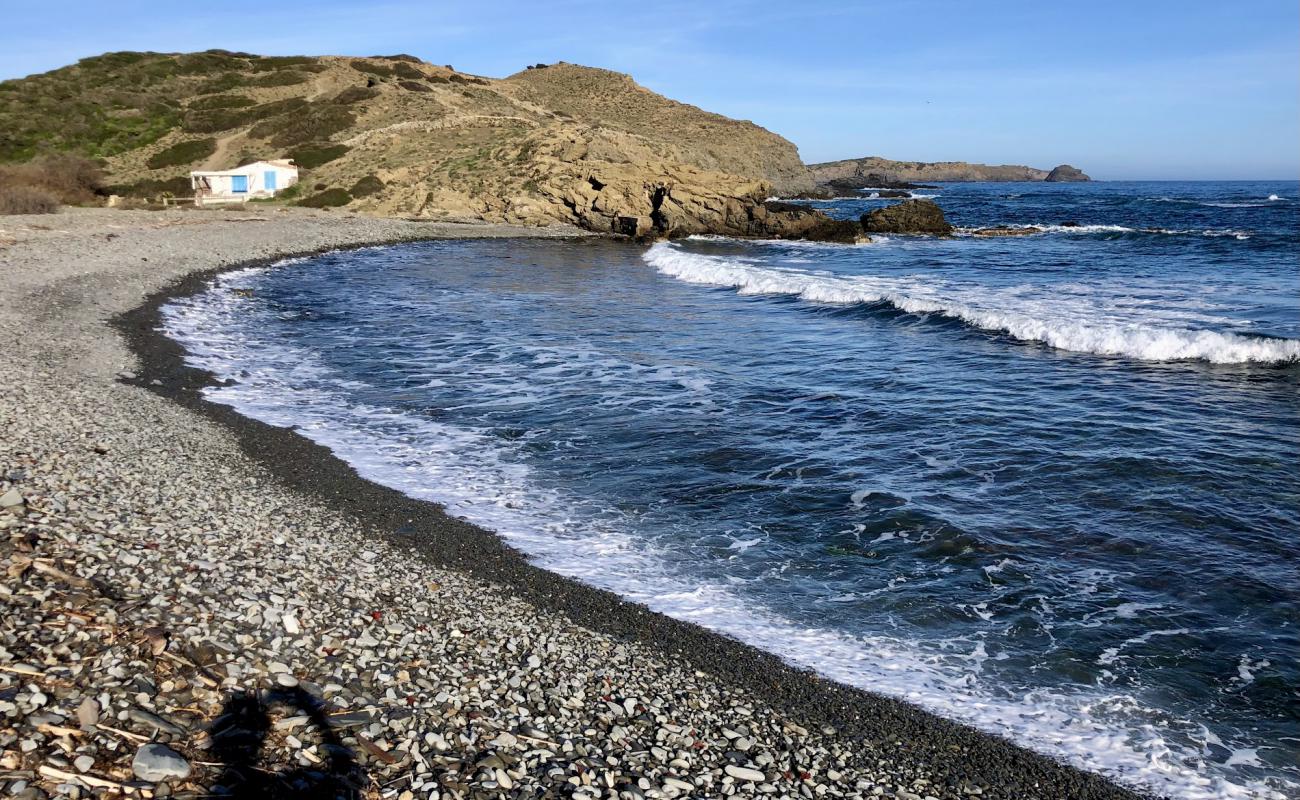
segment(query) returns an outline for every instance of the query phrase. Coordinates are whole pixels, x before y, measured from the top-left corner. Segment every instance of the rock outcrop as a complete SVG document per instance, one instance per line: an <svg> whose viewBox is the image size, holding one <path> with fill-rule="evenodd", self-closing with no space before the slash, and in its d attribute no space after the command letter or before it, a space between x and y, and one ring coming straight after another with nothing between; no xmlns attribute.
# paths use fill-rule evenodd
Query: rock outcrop
<svg viewBox="0 0 1300 800"><path fill-rule="evenodd" d="M1044 179L1046 182L1086 182L1092 179L1076 167L1066 164L1062 164L1053 168Z"/></svg>
<svg viewBox="0 0 1300 800"><path fill-rule="evenodd" d="M946 220L940 207L932 201L923 200L906 200L900 203L873 210L861 217L862 228L868 233L950 235L953 231L953 226Z"/></svg>
<svg viewBox="0 0 1300 800"><path fill-rule="evenodd" d="M991 165L963 162L910 162L890 160L878 157L866 157L810 165L808 169L814 181L821 187L833 180L859 178L881 181L877 185L893 188L908 188L891 184L918 181L959 182L989 181L993 182L1014 181L1046 181L1052 173L1046 170L1020 165ZM1066 165L1057 168L1078 171ZM1076 179L1088 180L1084 176Z"/></svg>

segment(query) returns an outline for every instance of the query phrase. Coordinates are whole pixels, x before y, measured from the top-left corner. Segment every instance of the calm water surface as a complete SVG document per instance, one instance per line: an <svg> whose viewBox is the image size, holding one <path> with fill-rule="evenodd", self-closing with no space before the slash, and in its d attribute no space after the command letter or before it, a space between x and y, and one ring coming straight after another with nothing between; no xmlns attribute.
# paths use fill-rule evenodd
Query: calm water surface
<svg viewBox="0 0 1300 800"><path fill-rule="evenodd" d="M603 242L437 242L341 253L223 276L210 291L169 306L165 325L199 364L231 382L209 395L267 423L295 425L373 478L496 530L545 566L742 639L837 679L915 702L1128 783L1181 797L1300 797L1300 190L1295 182L1247 183L962 184L931 191L957 226L1038 225L1045 232L1011 240L890 238L857 247L703 239L642 248ZM887 201L858 199L818 204L846 218Z"/></svg>

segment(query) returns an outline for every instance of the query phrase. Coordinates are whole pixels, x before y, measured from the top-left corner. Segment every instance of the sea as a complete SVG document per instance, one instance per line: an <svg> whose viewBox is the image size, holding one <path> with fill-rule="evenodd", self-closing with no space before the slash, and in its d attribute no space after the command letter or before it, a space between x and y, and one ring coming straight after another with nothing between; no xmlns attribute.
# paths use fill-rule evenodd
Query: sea
<svg viewBox="0 0 1300 800"><path fill-rule="evenodd" d="M902 699L1147 792L1178 798L1300 798L1300 183L1272 182L949 183L927 191L959 229L951 239L884 235L859 246L699 237L644 246L605 240L436 241L338 252L224 273L205 290L164 307L164 331L219 380L206 397L325 445L364 476L494 531L540 566L732 637L843 683ZM897 201L863 196L813 204L842 219ZM984 239L972 231L998 225L1036 228L1027 236Z"/></svg>

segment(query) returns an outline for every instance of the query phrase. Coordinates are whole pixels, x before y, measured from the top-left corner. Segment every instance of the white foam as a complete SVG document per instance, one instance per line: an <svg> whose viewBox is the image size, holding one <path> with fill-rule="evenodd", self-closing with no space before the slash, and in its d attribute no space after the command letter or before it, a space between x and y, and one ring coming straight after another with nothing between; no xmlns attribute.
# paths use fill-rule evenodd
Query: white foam
<svg viewBox="0 0 1300 800"><path fill-rule="evenodd" d="M742 295L786 295L821 304L860 304L887 303L904 312L920 314L933 313L959 319L978 328L1004 332L1020 340L1041 342L1057 349L1154 361L1201 360L1216 363L1271 363L1300 361L1300 340L1249 337L1229 332L1174 326L1186 321L1225 323L1207 316L1173 308L1156 317L1144 302L1122 297L1107 297L1104 303L1077 296L1046 295L1023 287L1004 289L958 285L922 276L891 278L770 267L755 259L694 253L674 243L660 242L645 252L642 258L660 272L686 282L735 288Z"/></svg>
<svg viewBox="0 0 1300 800"><path fill-rule="evenodd" d="M980 675L987 654L983 640L965 637L947 642L916 642L884 634L859 637L793 623L737 594L728 581L705 584L676 574L654 546L638 538L607 512L584 514L592 501L541 487L512 445L483 431L449 425L358 402L349 382L334 374L314 353L271 341L250 325L245 299L227 290L242 286L251 273L235 273L218 280L218 291L174 303L164 309L164 331L187 347L187 362L231 383L206 390L208 398L275 426L291 426L354 466L359 475L420 499L440 503L452 514L495 531L543 567L617 593L654 610L721 632L844 683L906 700L1130 784L1190 800L1249 797L1282 800L1283 794L1254 783L1234 783L1212 773L1198 750L1171 746L1159 710L1142 708L1127 694L1098 687L1008 693ZM987 569L991 574L1009 564L1009 560Z"/></svg>

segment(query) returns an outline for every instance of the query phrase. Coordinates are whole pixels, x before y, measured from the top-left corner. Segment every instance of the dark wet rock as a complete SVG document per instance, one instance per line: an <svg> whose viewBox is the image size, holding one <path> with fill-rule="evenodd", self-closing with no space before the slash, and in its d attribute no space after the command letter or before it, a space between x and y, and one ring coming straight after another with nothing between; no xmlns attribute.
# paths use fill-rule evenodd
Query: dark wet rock
<svg viewBox="0 0 1300 800"><path fill-rule="evenodd" d="M1067 164L1063 164L1055 167L1050 171L1044 180L1047 182L1086 182L1092 179L1076 167Z"/></svg>
<svg viewBox="0 0 1300 800"><path fill-rule="evenodd" d="M870 241L858 223L850 220L835 220L820 211L799 204L779 201L769 201L754 209L749 235L767 238L800 239L851 244Z"/></svg>
<svg viewBox="0 0 1300 800"><path fill-rule="evenodd" d="M862 228L869 233L917 234L950 235L953 230L952 224L948 223L939 206L930 200L906 200L900 203L871 211L861 217Z"/></svg>

